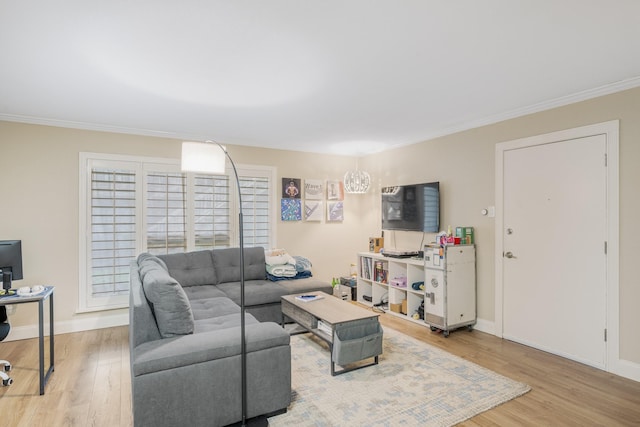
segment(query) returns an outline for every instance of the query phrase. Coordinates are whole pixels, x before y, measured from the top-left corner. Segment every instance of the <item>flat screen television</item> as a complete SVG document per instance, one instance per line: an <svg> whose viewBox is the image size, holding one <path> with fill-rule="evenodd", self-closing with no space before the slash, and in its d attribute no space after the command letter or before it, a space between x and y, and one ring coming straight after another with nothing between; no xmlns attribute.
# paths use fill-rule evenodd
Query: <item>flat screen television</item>
<svg viewBox="0 0 640 427"><path fill-rule="evenodd" d="M6 290L11 289L11 280L19 280L23 279L22 263L21 244L21 240L2 240L0 243L0 269L2 273L3 288Z"/></svg>
<svg viewBox="0 0 640 427"><path fill-rule="evenodd" d="M439 233L440 221L440 199L439 182L387 187L382 188L382 230L397 230Z"/></svg>

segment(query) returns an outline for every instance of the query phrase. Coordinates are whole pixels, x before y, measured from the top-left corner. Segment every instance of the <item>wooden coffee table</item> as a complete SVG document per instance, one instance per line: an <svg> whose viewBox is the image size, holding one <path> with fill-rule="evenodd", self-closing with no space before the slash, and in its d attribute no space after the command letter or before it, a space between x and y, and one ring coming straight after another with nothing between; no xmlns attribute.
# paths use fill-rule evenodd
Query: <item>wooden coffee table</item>
<svg viewBox="0 0 640 427"><path fill-rule="evenodd" d="M382 352L382 344L383 332L378 320L379 315L370 311L320 291L301 294L289 295L281 297L282 313L282 326L284 327L286 316L302 327L305 332L309 332L317 336L329 344L331 355L331 372L333 376L365 367L378 364L378 357ZM311 301L301 301L295 298L300 295L317 295L323 298ZM373 362L368 364L348 367L344 367L369 358L374 358ZM337 363L345 368L339 371L334 370Z"/></svg>

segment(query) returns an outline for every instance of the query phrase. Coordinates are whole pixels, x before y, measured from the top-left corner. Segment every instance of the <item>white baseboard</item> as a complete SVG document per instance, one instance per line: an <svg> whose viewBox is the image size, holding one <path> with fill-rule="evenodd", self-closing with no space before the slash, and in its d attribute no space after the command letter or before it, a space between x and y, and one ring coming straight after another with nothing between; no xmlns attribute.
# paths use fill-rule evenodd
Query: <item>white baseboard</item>
<svg viewBox="0 0 640 427"><path fill-rule="evenodd" d="M632 380L640 382L640 364L626 360L619 359L615 361L610 361L608 372ZM473 329L494 335L495 335L495 322L482 319L478 319Z"/></svg>
<svg viewBox="0 0 640 427"><path fill-rule="evenodd" d="M620 359L611 364L610 368L612 373L635 381L640 382L640 364L626 360Z"/></svg>
<svg viewBox="0 0 640 427"><path fill-rule="evenodd" d="M490 321L478 318L477 320L476 318L476 323L473 328L482 332L488 333L494 335L495 335L495 326L493 321Z"/></svg>
<svg viewBox="0 0 640 427"><path fill-rule="evenodd" d="M55 322L54 327L54 331L55 335L69 333L119 326L128 325L129 321L129 315L127 311L123 312L117 312L103 312L96 316L89 316L69 321ZM34 338L38 338L38 323L30 325L12 327L9 335L5 341L11 341ZM45 322L45 335L48 336L49 332L48 322Z"/></svg>

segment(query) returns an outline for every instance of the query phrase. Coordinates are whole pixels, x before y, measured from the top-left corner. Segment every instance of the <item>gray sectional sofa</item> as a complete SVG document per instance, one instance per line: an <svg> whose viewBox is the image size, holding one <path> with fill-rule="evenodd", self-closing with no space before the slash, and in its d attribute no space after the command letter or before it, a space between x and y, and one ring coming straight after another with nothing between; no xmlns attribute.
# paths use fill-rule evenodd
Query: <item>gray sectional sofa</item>
<svg viewBox="0 0 640 427"><path fill-rule="evenodd" d="M222 426L241 421L240 316L240 285L239 248L228 248L158 256L143 253L131 264L130 315L130 352L132 383L132 406L135 426ZM265 255L263 248L246 248L245 253L245 289L247 368L247 418L285 411L291 400L291 375L289 335L278 323L281 319L280 296L316 290L332 293L331 284L311 278L273 282L266 279Z"/></svg>

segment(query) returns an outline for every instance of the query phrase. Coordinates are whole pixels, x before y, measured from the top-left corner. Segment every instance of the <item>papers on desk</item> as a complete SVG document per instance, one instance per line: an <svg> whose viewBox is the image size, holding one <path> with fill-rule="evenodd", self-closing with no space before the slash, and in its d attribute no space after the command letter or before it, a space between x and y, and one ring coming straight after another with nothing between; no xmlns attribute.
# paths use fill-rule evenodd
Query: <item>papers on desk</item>
<svg viewBox="0 0 640 427"><path fill-rule="evenodd" d="M29 287L22 287L17 290L17 295L20 296L34 296L44 292L47 289L43 286L37 285L39 286Z"/></svg>
<svg viewBox="0 0 640 427"><path fill-rule="evenodd" d="M318 300L323 298L323 296L319 295L299 295L295 297L295 298L300 301L307 302Z"/></svg>
<svg viewBox="0 0 640 427"><path fill-rule="evenodd" d="M4 298L14 300L24 298L28 298L39 297L39 296L47 293L52 287L48 286L44 286L38 285L39 286L27 287L20 287L22 288L8 290L0 289L0 298Z"/></svg>

